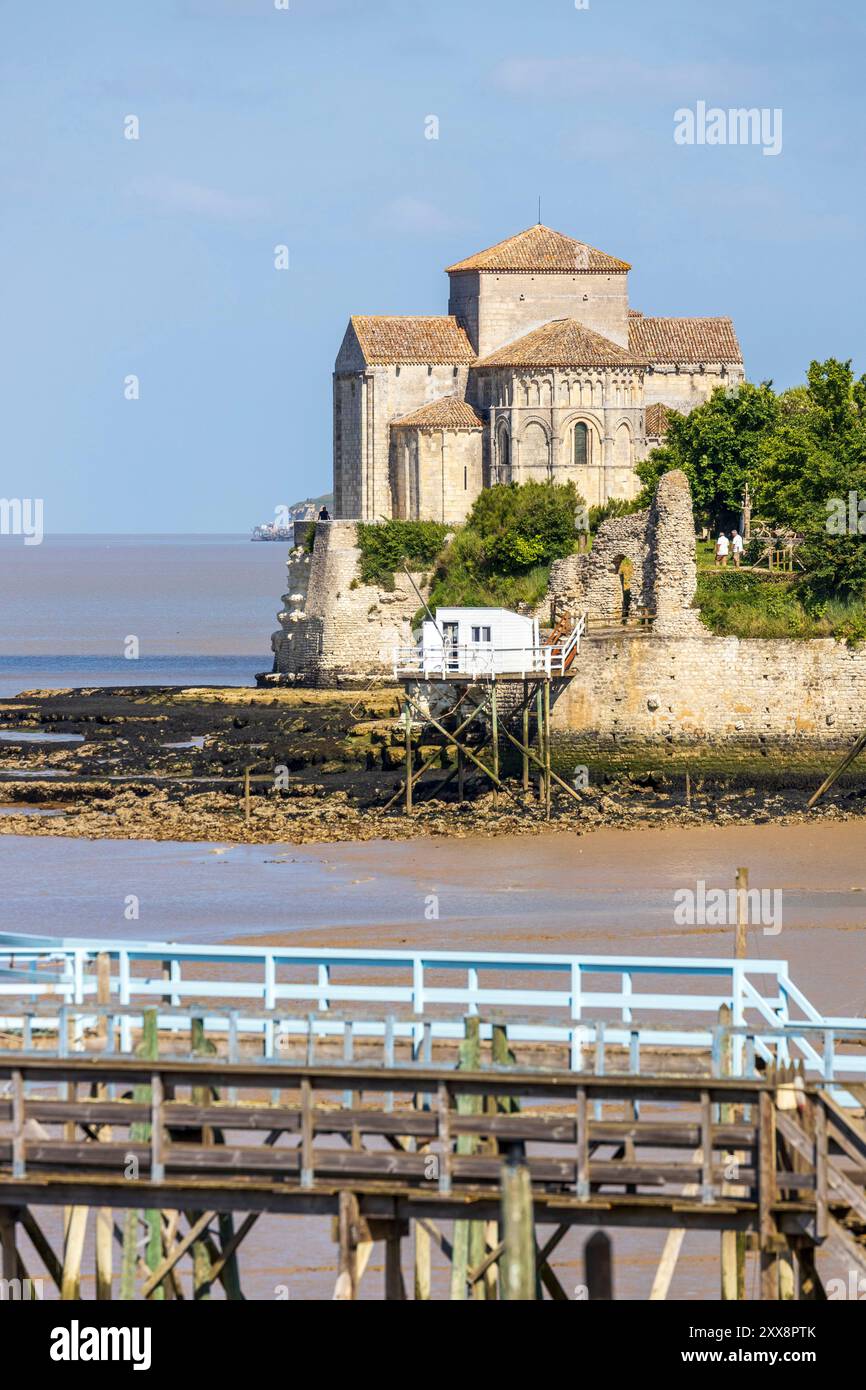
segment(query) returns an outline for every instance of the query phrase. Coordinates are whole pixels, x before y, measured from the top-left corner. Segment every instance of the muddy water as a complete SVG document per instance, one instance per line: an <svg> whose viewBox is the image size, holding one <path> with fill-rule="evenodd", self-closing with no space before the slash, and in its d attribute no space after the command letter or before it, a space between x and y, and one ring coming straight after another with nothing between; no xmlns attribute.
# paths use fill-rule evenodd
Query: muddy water
<svg viewBox="0 0 866 1390"><path fill-rule="evenodd" d="M674 922L674 893L703 879L709 887L731 887L737 865L749 866L751 886L781 892L781 931L750 931L749 955L788 960L795 979L822 1011L835 1014L866 1014L866 862L861 825L853 823L622 831L493 839L473 838L315 847L184 845L7 837L0 841L3 884L0 930L188 941L253 941L330 946L398 946L674 955L730 955L733 943L730 927L706 925L680 926ZM328 1222L276 1217L257 1226L244 1246L243 1273L249 1297L330 1298L335 1272ZM619 1298L646 1298L664 1238L662 1233L613 1233ZM671 1291L677 1298L716 1298L718 1237L688 1234ZM569 1292L582 1281L581 1249L588 1232L575 1231L559 1248L554 1265ZM382 1264L374 1260L361 1288L370 1297L381 1295ZM140 919L131 923L123 917L127 894L140 897ZM437 1269L438 1293L445 1291L445 1265ZM439 919L424 918L435 895Z"/></svg>

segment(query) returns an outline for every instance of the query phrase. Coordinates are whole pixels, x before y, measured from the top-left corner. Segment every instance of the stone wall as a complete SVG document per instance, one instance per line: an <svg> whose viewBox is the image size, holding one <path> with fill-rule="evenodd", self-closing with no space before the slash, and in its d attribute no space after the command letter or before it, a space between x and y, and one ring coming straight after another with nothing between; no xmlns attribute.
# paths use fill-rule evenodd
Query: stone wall
<svg viewBox="0 0 866 1390"><path fill-rule="evenodd" d="M849 744L866 726L866 650L852 650L832 639L800 640L719 638L707 633L692 638L626 635L584 640L571 679L556 698L553 710L553 740L562 750L572 741L602 746L661 744L753 745L789 743L829 747Z"/></svg>
<svg viewBox="0 0 866 1390"><path fill-rule="evenodd" d="M326 687L366 685L374 678L391 678L394 648L411 640L411 620L421 604L407 576L396 575L393 593L358 582L359 553L354 522L317 522L312 557L293 551L288 560L289 592L283 597L287 607L279 614L280 628L271 636L275 659L272 680Z"/></svg>
<svg viewBox="0 0 866 1390"><path fill-rule="evenodd" d="M627 273L583 272L534 272L453 272L450 278L449 313L458 317L480 358L549 321L568 317L577 319L599 334L623 347L628 347L628 300Z"/></svg>
<svg viewBox="0 0 866 1390"><path fill-rule="evenodd" d="M481 429L448 430L417 427L391 427L391 477L393 513L397 517L430 519L450 525L462 525L483 485L483 446Z"/></svg>
<svg viewBox="0 0 866 1390"><path fill-rule="evenodd" d="M656 403L662 403L673 407L682 413L688 413L708 399L717 386L729 387L745 380L745 373L741 365L716 363L706 363L703 370L672 364L654 364L644 377L644 402L646 406Z"/></svg>

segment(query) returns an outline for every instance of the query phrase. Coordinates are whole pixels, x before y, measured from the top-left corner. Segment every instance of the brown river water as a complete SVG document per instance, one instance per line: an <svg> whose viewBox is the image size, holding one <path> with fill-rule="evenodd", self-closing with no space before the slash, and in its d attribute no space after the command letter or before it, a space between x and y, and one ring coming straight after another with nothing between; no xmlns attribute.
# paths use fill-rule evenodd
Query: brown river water
<svg viewBox="0 0 866 1390"><path fill-rule="evenodd" d="M781 893L782 923L779 933L749 932L750 956L787 959L794 979L825 1014L866 1014L866 860L863 822L851 823L652 829L494 838L473 837L313 847L208 845L2 837L0 846L4 891L0 909L0 930L158 940L459 949L728 956L734 951L729 927L681 926L674 922L674 893L703 879L709 888L731 888L738 865L749 867L751 886ZM242 1279L249 1298L302 1300L331 1297L336 1270L328 1220L264 1218L241 1249ZM646 1299L665 1234L614 1231L616 1297ZM718 1297L718 1236L690 1233L686 1237L671 1291L673 1299L705 1299ZM558 1247L553 1264L568 1291L582 1281L582 1247L591 1230L576 1230ZM381 1297L383 1270L378 1248L361 1286L361 1297ZM140 898L139 920L126 922L123 907L129 893ZM434 1298L448 1287L444 1262L434 1270ZM431 894L438 898L438 920L424 919ZM410 1245L405 1241L407 1286L411 1288Z"/></svg>

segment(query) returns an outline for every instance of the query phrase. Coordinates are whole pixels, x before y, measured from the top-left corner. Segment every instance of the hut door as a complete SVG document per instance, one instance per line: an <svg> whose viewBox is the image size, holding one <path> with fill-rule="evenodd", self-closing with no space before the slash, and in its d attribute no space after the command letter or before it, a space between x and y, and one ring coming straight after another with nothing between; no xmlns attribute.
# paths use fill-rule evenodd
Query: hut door
<svg viewBox="0 0 866 1390"><path fill-rule="evenodd" d="M458 622L444 622L443 627L443 632L446 662L447 669L453 671L459 670L458 642Z"/></svg>

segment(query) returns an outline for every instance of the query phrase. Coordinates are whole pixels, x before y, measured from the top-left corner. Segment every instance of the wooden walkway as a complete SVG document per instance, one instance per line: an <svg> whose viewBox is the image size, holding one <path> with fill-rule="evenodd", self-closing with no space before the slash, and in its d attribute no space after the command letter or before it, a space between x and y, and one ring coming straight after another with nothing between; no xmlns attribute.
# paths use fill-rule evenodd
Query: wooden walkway
<svg viewBox="0 0 866 1390"><path fill-rule="evenodd" d="M193 1288L222 1281L229 1297L243 1297L236 1252L263 1212L331 1215L339 1251L338 1297L353 1297L373 1240L385 1241L386 1297L404 1298L401 1243L414 1227L416 1297L429 1297L431 1239L452 1258L452 1297L495 1296L497 1265L508 1256L502 1193L516 1169L523 1173L532 1224L554 1226L550 1240L536 1242L536 1274L552 1298L565 1297L548 1258L574 1224L736 1232L760 1254L762 1298L822 1296L815 1268L815 1250L828 1242L843 1253L850 1266L866 1273L866 1129L822 1092L808 1087L792 1072L772 1078L601 1077L497 1067L229 1064L202 1056L194 1062L155 1057L42 1057L20 1054L0 1063L0 1211L4 1279L30 1277L16 1235L23 1230L65 1297L77 1298L89 1211L97 1224L97 1288L111 1297L113 1237L125 1244L120 1297L183 1296L179 1268L186 1255L193 1261ZM66 1208L64 1252L54 1253L39 1224L38 1209L46 1206ZM726 1263L722 1238L722 1276L738 1284L734 1253ZM135 1254L140 1222L149 1234L145 1259ZM111 1217L112 1209L126 1210L128 1241ZM438 1227L442 1219L456 1222L450 1240Z"/></svg>

